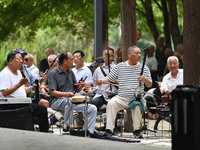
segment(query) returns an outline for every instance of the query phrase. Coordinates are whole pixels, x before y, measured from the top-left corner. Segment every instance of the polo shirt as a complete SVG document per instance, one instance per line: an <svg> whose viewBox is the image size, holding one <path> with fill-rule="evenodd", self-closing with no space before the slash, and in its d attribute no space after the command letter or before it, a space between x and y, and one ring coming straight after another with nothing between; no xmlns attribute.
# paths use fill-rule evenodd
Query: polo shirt
<svg viewBox="0 0 200 150"><path fill-rule="evenodd" d="M47 77L48 83L48 87L50 91L53 90L59 91L62 92L74 92L74 89L76 82L77 84L75 76L72 70L70 69L69 68L66 74L60 67L60 65L58 65L58 66L51 70L48 75ZM50 100L51 102L56 100L57 98L50 96ZM51 96L51 91L50 94Z"/></svg>

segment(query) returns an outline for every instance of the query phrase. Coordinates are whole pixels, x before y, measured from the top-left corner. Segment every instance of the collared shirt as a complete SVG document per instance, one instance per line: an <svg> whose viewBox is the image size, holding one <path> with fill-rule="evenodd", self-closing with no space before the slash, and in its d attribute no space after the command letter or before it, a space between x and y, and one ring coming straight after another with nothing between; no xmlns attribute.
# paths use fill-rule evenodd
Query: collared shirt
<svg viewBox="0 0 200 150"><path fill-rule="evenodd" d="M76 80L75 76L72 70L70 69L65 73L60 67L60 65L59 65L53 69L49 72L47 77L48 81L48 87L50 91L53 90L59 91L62 92L73 92L74 90L75 84L77 83ZM51 96L50 99L51 102L57 99L57 98Z"/></svg>
<svg viewBox="0 0 200 150"><path fill-rule="evenodd" d="M34 76L40 77L39 76L39 70L33 63L29 68Z"/></svg>
<svg viewBox="0 0 200 150"><path fill-rule="evenodd" d="M90 69L86 66L83 66L83 67L77 70L75 66L72 70L74 72L76 79L77 83L82 77L84 79L87 75L87 78L85 82L91 82L92 78L92 73Z"/></svg>
<svg viewBox="0 0 200 150"><path fill-rule="evenodd" d="M106 91L100 91L102 90L97 90L99 91L95 94L94 98L99 97L103 95L105 100L108 101L112 98L110 98L108 96L109 93L108 92L104 92L107 91L111 91L110 86L109 84L100 84L102 85L98 86L95 80L91 80L93 81L90 83L94 84L92 85L100 89L101 89ZM99 66L95 71L93 75L93 79L100 79L105 77L102 72ZM108 66L105 65L105 62L102 66L103 69L106 74L109 74L109 70ZM112 86L112 92L117 93L117 88L113 86ZM111 65L110 63L110 70L113 70L111 69L115 66L114 61Z"/></svg>
<svg viewBox="0 0 200 150"><path fill-rule="evenodd" d="M24 66L27 76L29 79L29 80L28 86L30 86L34 84L36 79L38 79L40 78L32 74L31 70L26 66L28 65L22 64Z"/></svg>
<svg viewBox="0 0 200 150"><path fill-rule="evenodd" d="M172 91L173 90L175 89L177 85L183 85L183 69L178 69L178 73L176 78L172 78L171 72L170 72L166 75L164 77L162 81L161 88L162 93L164 89L168 89Z"/></svg>

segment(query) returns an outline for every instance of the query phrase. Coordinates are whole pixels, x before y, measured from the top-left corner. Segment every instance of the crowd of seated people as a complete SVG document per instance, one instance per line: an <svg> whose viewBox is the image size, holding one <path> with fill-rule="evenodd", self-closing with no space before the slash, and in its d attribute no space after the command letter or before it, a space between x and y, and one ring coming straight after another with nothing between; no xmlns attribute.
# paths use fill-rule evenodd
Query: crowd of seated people
<svg viewBox="0 0 200 150"><path fill-rule="evenodd" d="M133 135L137 138L142 138L141 129L142 125L141 122L142 116L145 110L148 112L150 118L152 118L152 113L148 109L149 108L148 97L145 102L141 98L138 103L138 95L137 91L133 91L133 89L138 89L144 97L144 87L151 88L154 81L158 81L157 76L157 72L159 72L159 79L162 76L160 72L164 70L159 71L160 63L157 64L158 57L162 54L165 48L162 43L162 38L159 47L156 51L158 53L154 58L154 48L151 44L149 47L150 51L147 57L148 64L144 66L144 71L142 75L140 75L142 66L141 59L142 54L140 48L135 45L128 47L127 52L128 60L123 62L122 57L119 53L123 53L121 48L117 51L119 58L115 60L115 53L114 49L109 47L104 49L101 57L96 59L96 62L91 65L92 69L90 70L84 63L85 55L82 50L77 50L72 53L68 51L63 51L57 56L52 48L48 48L45 53L47 57L40 61L39 66L39 70L34 63L34 58L32 54L27 54L23 49L18 48L10 52L7 57L7 66L0 72L0 97L32 97L32 104L33 114L39 119L39 131L44 132L48 132L51 124L63 120L63 131L68 132L73 121L69 122L70 115L75 111L78 112L76 123L82 125L83 132L85 128L82 114L85 110L85 103L75 104L72 101L72 97L79 95L87 95L94 94L88 106L88 135L95 136L95 127L97 111L99 110L102 105L106 104L106 112L107 118L105 127L106 131L104 136L110 136L114 135L115 121L117 114L117 112L125 108L131 108L132 112L133 128ZM150 89L153 94L160 96L163 94L170 95L172 90L176 88L176 85L183 84L182 77L182 70L178 69L179 65L179 59L175 56L171 56L165 61L170 72L163 77L161 87L159 88L160 94L153 92L157 87L154 89ZM33 94L37 87L36 82L37 80L39 83L39 100ZM56 118L56 122L48 121L49 116ZM76 67L72 68L74 63ZM10 76L9 79L4 76ZM129 87L127 89L123 87ZM69 115L69 109L71 112ZM17 80L15 79L17 75ZM145 107L147 103L147 108Z"/></svg>

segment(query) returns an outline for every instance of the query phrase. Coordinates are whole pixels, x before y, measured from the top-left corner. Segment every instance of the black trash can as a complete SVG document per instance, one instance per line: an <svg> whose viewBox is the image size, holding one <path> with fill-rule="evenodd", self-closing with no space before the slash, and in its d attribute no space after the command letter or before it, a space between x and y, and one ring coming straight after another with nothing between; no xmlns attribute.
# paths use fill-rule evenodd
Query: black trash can
<svg viewBox="0 0 200 150"><path fill-rule="evenodd" d="M176 89L172 91L172 149L175 150L190 150L188 149L195 150L200 149L200 86L198 85L180 85L182 86L177 86L177 88Z"/></svg>
<svg viewBox="0 0 200 150"><path fill-rule="evenodd" d="M0 127L11 128L18 129L29 130L33 131L34 129L33 119L32 108L30 105L26 105L22 104L23 105L15 104L7 104L9 105L2 104L4 105L0 105Z"/></svg>

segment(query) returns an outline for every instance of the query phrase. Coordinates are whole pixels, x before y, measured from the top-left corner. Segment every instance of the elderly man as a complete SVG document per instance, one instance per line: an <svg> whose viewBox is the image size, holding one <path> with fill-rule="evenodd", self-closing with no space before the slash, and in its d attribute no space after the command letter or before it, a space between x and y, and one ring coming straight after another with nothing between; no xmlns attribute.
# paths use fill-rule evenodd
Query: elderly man
<svg viewBox="0 0 200 150"><path fill-rule="evenodd" d="M177 57L175 56L170 56L167 60L167 65L170 72L164 76L163 80L162 81L161 88L161 92L166 94L166 95L170 96L172 91L173 90L175 89L177 85L182 85L183 83L183 69L178 69L179 67L179 62Z"/></svg>
<svg viewBox="0 0 200 150"><path fill-rule="evenodd" d="M23 61L22 55L20 52L20 51L24 53L22 54L26 53L21 49L15 49L15 50L10 52L8 55L7 60L8 66L3 69L0 74L0 92L2 92L3 97L27 98L26 93L30 92L31 87L25 87L25 86L28 82L28 78L23 78L21 72L19 71L22 65ZM44 106L34 103L32 103L31 106L33 110L33 116L35 116L38 118L39 122L39 130L42 132L48 132L49 126L47 116L47 110Z"/></svg>
<svg viewBox="0 0 200 150"><path fill-rule="evenodd" d="M64 113L64 131L68 131L70 123L69 122L69 114L68 101L69 99L71 110L72 111L74 110L78 112L83 112L85 108L85 104L73 104L71 101L71 97L74 96L75 84L77 83L76 80L75 76L73 72L70 68L72 67L74 58L70 52L64 51L66 52L62 52L59 56L59 65L53 69L49 72L47 77L49 90L50 90L51 95L50 100L52 109L63 111ZM96 106L89 104L88 107L88 129L90 134L93 134L96 120L96 116L97 112ZM85 130L84 127L83 130Z"/></svg>
<svg viewBox="0 0 200 150"><path fill-rule="evenodd" d="M29 68L33 75L39 77L39 70L33 63L33 55L32 54L28 54L24 56L24 64L26 64L28 68Z"/></svg>
<svg viewBox="0 0 200 150"><path fill-rule="evenodd" d="M54 54L48 56L48 65L52 67L50 69L52 69L55 68L58 65L58 59L55 58L58 57ZM53 65L51 66L51 64ZM56 59L56 60L55 59ZM55 61L54 61L55 60ZM54 63L53 62L54 62ZM52 64L53 63L53 64Z"/></svg>
<svg viewBox="0 0 200 150"><path fill-rule="evenodd" d="M107 110L106 112L107 116L106 135L109 136L113 135L113 132L115 119L117 112L125 108L129 108L129 102L134 99L137 93L133 90L139 88L137 87L141 88L138 90L143 91L144 89L144 83L147 87L151 87L152 85L151 75L149 70L147 66L144 66L144 74L140 75L142 64L139 62L141 57L141 51L138 46L132 45L134 46L129 47L127 51L128 53L128 60L125 62L120 63L115 67L112 70L109 75L99 80L98 83L99 85L104 82L110 82L110 81L114 82L118 79L119 88L118 91L118 95L117 95L110 100L107 105ZM140 133L142 114L141 109L139 105L135 105L135 107L132 112L134 134L136 138L141 138L143 137L141 133ZM128 87L126 86L130 87L125 89L124 87Z"/></svg>

